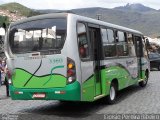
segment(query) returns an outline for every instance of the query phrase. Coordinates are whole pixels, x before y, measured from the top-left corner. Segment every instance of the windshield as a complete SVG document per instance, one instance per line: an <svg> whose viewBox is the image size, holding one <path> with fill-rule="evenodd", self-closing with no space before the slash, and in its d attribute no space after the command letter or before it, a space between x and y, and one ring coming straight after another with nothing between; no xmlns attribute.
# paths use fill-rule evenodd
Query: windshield
<svg viewBox="0 0 160 120"><path fill-rule="evenodd" d="M10 48L11 46L11 51L16 54L21 53L27 53L35 51L38 51L42 53L49 54L50 51L54 51L56 50L60 51L62 48L64 44L65 38L66 36L67 22L65 18L58 18L54 19L45 19L27 22L13 26L10 30L9 38Z"/></svg>

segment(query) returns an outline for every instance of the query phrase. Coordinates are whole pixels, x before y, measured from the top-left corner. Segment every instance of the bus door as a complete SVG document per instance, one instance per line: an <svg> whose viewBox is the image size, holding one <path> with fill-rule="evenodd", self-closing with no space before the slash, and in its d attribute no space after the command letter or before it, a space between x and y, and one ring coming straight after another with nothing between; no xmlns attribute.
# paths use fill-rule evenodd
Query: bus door
<svg viewBox="0 0 160 120"><path fill-rule="evenodd" d="M134 36L135 44L136 49L136 53L138 64L138 77L141 78L142 78L142 61L143 51L142 38L139 36Z"/></svg>
<svg viewBox="0 0 160 120"><path fill-rule="evenodd" d="M101 38L100 29L97 25L97 27L93 26L95 27L89 27L89 36L92 46L92 48L91 52L92 50L91 54L92 52L93 66L94 77L95 83L95 96L101 95L102 94L101 75L101 64L100 60L102 59L102 51Z"/></svg>

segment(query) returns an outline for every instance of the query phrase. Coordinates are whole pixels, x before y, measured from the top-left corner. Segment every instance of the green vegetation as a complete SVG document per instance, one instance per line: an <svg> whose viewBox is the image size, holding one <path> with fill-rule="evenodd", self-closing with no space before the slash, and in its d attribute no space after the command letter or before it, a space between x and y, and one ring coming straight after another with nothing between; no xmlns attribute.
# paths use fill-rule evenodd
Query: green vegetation
<svg viewBox="0 0 160 120"><path fill-rule="evenodd" d="M18 3L13 2L13 3L4 4L0 5L0 9L4 10L8 10L12 13L15 13L22 16L28 16L26 17L36 15L40 13L36 12L33 11L33 10L22 5Z"/></svg>
<svg viewBox="0 0 160 120"><path fill-rule="evenodd" d="M4 27L10 25L9 24L9 18L6 16L0 16L0 27ZM6 26L4 26L4 25L5 25Z"/></svg>

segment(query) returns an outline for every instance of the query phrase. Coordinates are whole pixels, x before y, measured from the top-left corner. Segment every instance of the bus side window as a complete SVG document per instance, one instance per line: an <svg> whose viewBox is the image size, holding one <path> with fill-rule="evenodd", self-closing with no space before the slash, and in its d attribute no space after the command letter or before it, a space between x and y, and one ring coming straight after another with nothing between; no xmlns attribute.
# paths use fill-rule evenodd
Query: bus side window
<svg viewBox="0 0 160 120"><path fill-rule="evenodd" d="M135 48L134 43L133 35L131 33L127 33L127 39L128 43L129 55L133 57L134 56L136 56Z"/></svg>
<svg viewBox="0 0 160 120"><path fill-rule="evenodd" d="M128 46L127 42L126 33L119 31L116 32L117 44L117 55L120 56L128 56Z"/></svg>
<svg viewBox="0 0 160 120"><path fill-rule="evenodd" d="M89 50L87 37L86 30L86 26L82 23L78 23L77 27L78 37L78 41L79 53L81 58L89 58Z"/></svg>
<svg viewBox="0 0 160 120"><path fill-rule="evenodd" d="M116 46L114 40L114 34L113 30L109 29L107 29L101 28L101 34L103 42L103 46L104 54L105 57L115 57L116 55Z"/></svg>
<svg viewBox="0 0 160 120"><path fill-rule="evenodd" d="M137 57L142 57L143 55L143 51L142 38L139 36L134 36L135 43L136 49L136 53Z"/></svg>

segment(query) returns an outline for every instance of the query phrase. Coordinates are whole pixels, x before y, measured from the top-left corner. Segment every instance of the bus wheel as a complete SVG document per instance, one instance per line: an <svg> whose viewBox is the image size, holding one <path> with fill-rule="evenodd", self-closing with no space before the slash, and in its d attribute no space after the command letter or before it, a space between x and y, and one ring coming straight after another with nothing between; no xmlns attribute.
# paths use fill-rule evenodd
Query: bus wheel
<svg viewBox="0 0 160 120"><path fill-rule="evenodd" d="M147 85L149 76L147 71L145 74L145 80L144 80L140 82L139 81L139 86L144 87Z"/></svg>
<svg viewBox="0 0 160 120"><path fill-rule="evenodd" d="M116 100L117 92L117 88L115 84L113 83L115 82L112 82L110 88L109 95L107 97L107 103L110 104L114 104Z"/></svg>

